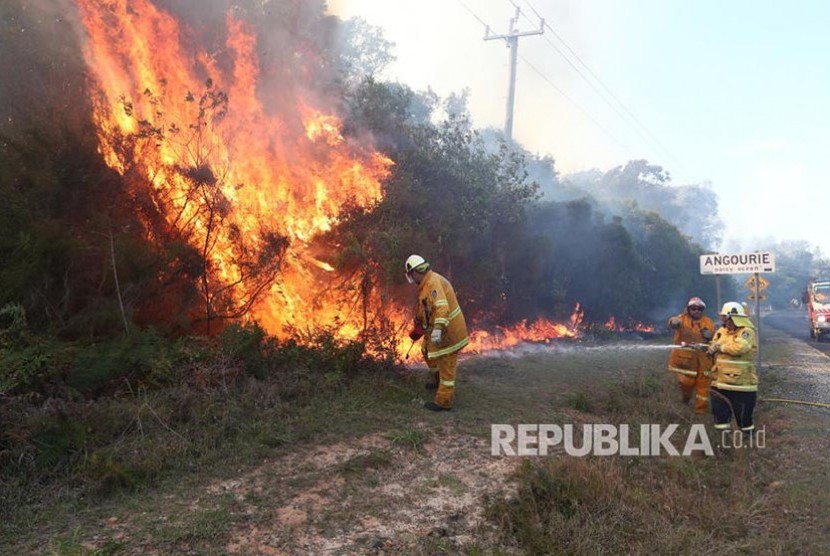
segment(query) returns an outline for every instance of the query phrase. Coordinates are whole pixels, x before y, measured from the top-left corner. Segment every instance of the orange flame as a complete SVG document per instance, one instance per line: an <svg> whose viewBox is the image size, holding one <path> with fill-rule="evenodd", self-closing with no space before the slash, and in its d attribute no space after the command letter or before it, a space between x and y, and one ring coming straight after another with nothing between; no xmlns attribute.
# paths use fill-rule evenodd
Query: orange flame
<svg viewBox="0 0 830 556"><path fill-rule="evenodd" d="M340 132L340 120L313 107L298 91L291 102L276 113L265 109L257 94L259 67L256 55L256 39L245 23L228 14L226 52L233 66L226 70L212 55L191 45L189 31L149 0L77 0L88 37L85 56L95 82L93 100L101 154L109 166L123 175L139 177L153 186L154 202L170 226L187 227L189 244L201 249L220 284L235 284L235 303L242 305L258 292L261 296L253 316L270 332L280 336L287 327L306 331L322 326L337 329L349 338L357 334L361 324L341 295L336 295L331 287L333 265L308 252L310 241L336 224L344 206L369 207L383 197L381 183L393 162L379 153L346 143ZM267 247L270 233L289 239L289 245L273 284L262 293L246 282L245 268L240 264L240 238L244 238L245 251L252 260Z"/></svg>
<svg viewBox="0 0 830 556"><path fill-rule="evenodd" d="M466 349L470 352L477 353L492 350L510 348L524 342L547 343L555 339L577 339L581 337L580 327L584 315L579 303L577 304L569 319L569 324L553 322L543 318L538 319L530 324L525 320L509 327L497 326L495 332L490 332L477 328L470 333L470 346Z"/></svg>
<svg viewBox="0 0 830 556"><path fill-rule="evenodd" d="M616 332L621 332L634 331L648 333L654 333L654 326L651 324L640 322L631 323L627 325L619 324L616 321L616 317L612 316L604 323L603 327L608 330Z"/></svg>

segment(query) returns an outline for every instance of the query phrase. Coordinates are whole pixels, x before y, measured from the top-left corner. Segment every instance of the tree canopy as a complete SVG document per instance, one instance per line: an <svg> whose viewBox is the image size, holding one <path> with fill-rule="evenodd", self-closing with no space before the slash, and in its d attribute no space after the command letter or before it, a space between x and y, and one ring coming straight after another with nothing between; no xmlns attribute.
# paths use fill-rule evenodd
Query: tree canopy
<svg viewBox="0 0 830 556"><path fill-rule="evenodd" d="M226 36L221 33L228 9L257 32L262 73L258 93L267 106L279 102L288 87L310 88L342 117L344 140L370 145L393 161L380 202L368 207L347 207L335 228L312 241L337 254L337 272L362 276L364 302L378 298L406 306L410 292L403 290L402 261L413 251L421 254L452 279L473 322L505 324L539 316L563 318L580 303L588 320L658 320L679 309L692 294L714 299L714 280L698 275L697 256L717 245L722 229L716 195L707 184L673 185L668 171L645 160L634 160L610 170L559 175L553 154L535 155L516 145L507 145L497 131L476 129L467 112L468 90L441 99L433 90L416 91L403 84L381 81L382 70L393 58L393 43L363 20L341 21L325 14L323 2L215 2L158 2L192 24L195 33L216 46L219 61L231 63L220 47ZM68 19L55 19L19 0L3 4L1 66L5 75L22 75L13 88L7 79L0 87L0 191L4 199L0 229L0 305L20 302L33 322L65 335L119 334L126 326L161 326L173 333L196 330L198 298L216 299L215 315L240 316L246 307L232 307L221 297L230 285L207 280L210 270L206 249L188 241L188 233L162 233L148 182L143 190L106 166L98 150L82 62L81 45ZM228 196L215 197L214 172L182 166L181 174L195 194L212 195L213 224L221 225ZM287 239L273 236L273 258L251 262L251 273L265 289L278 274ZM804 245L782 246L781 265L793 268L792 285L804 279L797 269L814 263Z"/></svg>

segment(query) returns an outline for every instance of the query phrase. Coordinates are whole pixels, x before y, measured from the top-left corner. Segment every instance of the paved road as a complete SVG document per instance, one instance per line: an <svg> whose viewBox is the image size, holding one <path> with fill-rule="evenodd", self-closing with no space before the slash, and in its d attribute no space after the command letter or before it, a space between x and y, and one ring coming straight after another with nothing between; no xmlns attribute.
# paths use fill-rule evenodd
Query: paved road
<svg viewBox="0 0 830 556"><path fill-rule="evenodd" d="M810 344L814 348L826 354L830 355L830 342L826 339L819 342L810 337L808 320L806 311L802 309L771 312L764 316L762 322L762 336L764 333L764 326L767 325L784 332L788 335L795 339L802 340Z"/></svg>
<svg viewBox="0 0 830 556"><path fill-rule="evenodd" d="M830 342L826 341L818 342L810 337L806 312L799 310L771 312L763 317L761 332L763 365L759 375L761 382L759 392L760 398L784 398L826 404L830 403ZM763 358L764 344L771 347L776 344L786 345L786 360ZM770 380L765 380L765 374Z"/></svg>

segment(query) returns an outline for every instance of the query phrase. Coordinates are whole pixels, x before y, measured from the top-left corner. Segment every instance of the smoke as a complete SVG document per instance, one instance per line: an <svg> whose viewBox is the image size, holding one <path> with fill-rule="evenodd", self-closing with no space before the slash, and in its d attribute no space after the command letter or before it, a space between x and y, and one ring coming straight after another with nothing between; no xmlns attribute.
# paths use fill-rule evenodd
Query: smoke
<svg viewBox="0 0 830 556"><path fill-rule="evenodd" d="M256 52L260 70L258 88L260 99L268 110L279 113L288 120L291 114L291 100L299 95L306 96L313 95L319 104L325 96L318 94L330 77L326 61L329 39L328 23L325 19L325 3L318 0L270 1L188 0L159 0L155 3L186 24L187 29L210 54L227 69L233 64L232 54L227 50L228 20L229 16L244 22L247 30L256 37Z"/></svg>
<svg viewBox="0 0 830 556"><path fill-rule="evenodd" d="M333 35L339 23L336 19L325 15L325 3L317 0L272 1L246 0L151 0L152 5L173 15L181 24L181 43L195 55L202 51L225 71L232 71L235 60L227 45L229 17L241 21L256 39L256 52L260 70L257 94L268 112L278 114L287 122L296 123L296 109L291 99L301 96L312 99L322 109L332 108L337 102L329 92L336 70ZM86 30L80 21L78 3L74 0L4 0L0 5L0 24L2 28L0 51L0 134L7 136L18 134L26 123L44 118L76 128L89 120L88 73L83 52L87 39ZM97 2L100 11L126 9L141 18L140 2Z"/></svg>
<svg viewBox="0 0 830 556"><path fill-rule="evenodd" d="M0 21L2 25L2 44L0 48L0 118L0 135L7 137L19 137L23 128L33 126L33 122L50 120L68 128L79 129L88 118L89 105L86 99L84 81L84 69L78 37L80 27L73 3L69 0L5 0L0 7Z"/></svg>
<svg viewBox="0 0 830 556"><path fill-rule="evenodd" d="M208 75L216 76L213 88L241 82L240 88L221 91L221 138L229 138L226 157L217 157L221 163L234 160L240 172L254 166L240 161L258 155L256 170L226 183L228 199L266 200L256 209L280 215L275 228L281 235L309 242L323 226L312 227L310 217L289 226L288 210L295 205L342 205L345 180L314 174L312 179L292 179L333 152L328 141L309 141L302 122L304 108L329 114L343 96L337 82L339 53L334 49L341 23L326 13L323 1L138 0L30 2L14 0L2 8L10 47L0 49L0 60L7 74L21 78L1 81L0 96L3 124L20 121L21 106L57 111L57 116L40 121L91 123L88 90L105 95L108 115L126 113L128 103L134 123L146 124L156 132L189 128L193 118L174 120L173 104L199 95ZM607 207L586 199L537 208L524 227L522 178L505 160L503 177L495 172L453 174L455 163L472 153L470 160L489 161L477 155L477 144L461 139L440 159L430 155L427 134L413 134L413 141L411 175L399 174L401 220L419 212L406 190L454 200L455 209L445 211L451 231L439 239L445 264L452 260L460 290L480 296L465 303L471 317L485 309L508 321L567 315L579 301L588 320L602 322L612 314L624 325L630 317L638 320L665 303L674 306L674 297L688 285L654 287L675 280L667 270L673 263L659 261L656 244L664 258L688 247L680 241L660 246L652 239L668 236L662 228L638 236L627 232L619 218L602 213ZM158 16L158 12L172 15L176 24L150 26L149 40L138 41L139 56L134 64L123 51L118 28L106 24L120 18L125 30ZM188 167L189 159L170 168L187 178L206 176L200 182L209 183L221 171L206 172L202 159ZM96 29L109 47L93 51L96 42L79 23L80 14L95 13ZM641 187L639 165L629 171L612 173L613 185ZM405 236L407 226L397 230L420 251L434 236L427 226L414 237ZM246 98L254 98L263 106L246 106L238 125L230 125L235 107ZM146 56L159 72L145 82L138 67ZM393 110L371 98L364 107L367 113ZM375 126L373 119L352 116L347 125ZM257 227L235 225L227 240L235 245L239 229L251 230ZM393 100L409 98L403 85L391 90ZM390 130L396 132L410 124L390 117ZM654 228L655 223L631 209L629 213ZM330 120L322 119L317 129L337 128ZM176 56L167 56L160 43L171 45ZM115 134L110 142L114 150L124 145ZM154 42L160 48L148 54L141 49ZM379 248L377 259L397 254ZM437 206L422 216L434 220ZM496 250L497 266L474 261L491 261ZM659 322L677 309L654 316ZM380 116L379 135L384 132L385 119ZM359 151L347 142L348 155ZM459 214L472 221L455 223ZM485 223L486 235L474 231ZM369 224L389 228L381 220ZM393 245L403 238L390 235ZM96 79L108 87L94 87ZM119 161L133 154L127 149Z"/></svg>

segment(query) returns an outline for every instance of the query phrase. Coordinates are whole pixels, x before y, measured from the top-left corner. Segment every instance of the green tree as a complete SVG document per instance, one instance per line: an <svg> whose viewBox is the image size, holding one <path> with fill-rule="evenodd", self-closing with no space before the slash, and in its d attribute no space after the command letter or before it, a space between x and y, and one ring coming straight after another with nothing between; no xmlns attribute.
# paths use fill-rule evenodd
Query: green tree
<svg viewBox="0 0 830 556"><path fill-rule="evenodd" d="M394 43L386 39L381 28L372 25L362 18L356 17L344 21L337 26L335 51L338 55L337 64L344 81L348 84L355 84L367 79L375 79L395 58L393 53Z"/></svg>
<svg viewBox="0 0 830 556"><path fill-rule="evenodd" d="M368 80L349 98L348 130L368 129L378 138L385 151L395 162L385 188L384 200L371 210L354 210L327 240L349 248L342 251L341 268L371 273L367 281L375 286L387 287L402 283L401 263L411 252L421 253L454 282L469 313L485 310L492 313L504 311L502 300L506 284L508 257L524 217L524 207L534 196L535 186L526 181L521 156L506 149L490 154L467 118L450 117L435 124L415 114L424 97L399 84L385 84ZM431 108L438 103L430 100Z"/></svg>
<svg viewBox="0 0 830 556"><path fill-rule="evenodd" d="M701 275L699 271L699 257L703 252L699 245L694 243L675 226L653 211L642 212L632 202L627 208L625 215L625 222L634 239L643 262L643 271L642 282L647 295L646 306L651 308L646 316L650 319L661 323L665 315L680 311L691 296L698 296L707 301L712 309L716 304L716 286L714 277Z"/></svg>
<svg viewBox="0 0 830 556"><path fill-rule="evenodd" d="M644 160L634 160L603 173L595 171L584 172L570 176L562 180L565 187L579 189L592 196L614 213L627 203L633 201L643 210L656 212L704 247L711 248L720 242L723 224L718 215L717 196L707 184L672 186L670 174L660 166L650 164Z"/></svg>

